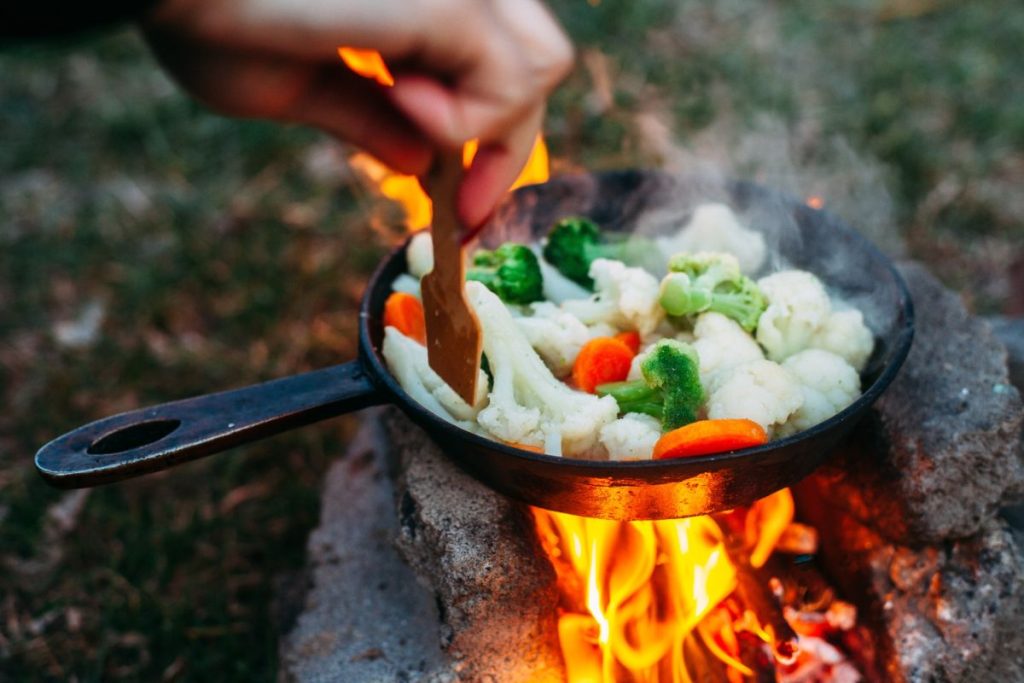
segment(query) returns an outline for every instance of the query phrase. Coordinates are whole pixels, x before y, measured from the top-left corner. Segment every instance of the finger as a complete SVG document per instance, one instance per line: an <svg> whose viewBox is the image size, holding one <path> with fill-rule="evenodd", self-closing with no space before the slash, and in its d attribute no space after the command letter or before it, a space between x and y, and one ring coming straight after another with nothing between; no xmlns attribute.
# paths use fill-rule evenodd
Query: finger
<svg viewBox="0 0 1024 683"><path fill-rule="evenodd" d="M395 86L388 93L397 106L432 139L445 146L453 146L472 138L485 141L502 139L507 131L536 108L572 65L572 47L555 21L537 0L498 0L487 3L471 3L487 9L453 49L449 42L428 39L411 59L421 71L417 74L397 73ZM451 25L442 24L427 32L428 36L451 34Z"/></svg>
<svg viewBox="0 0 1024 683"><path fill-rule="evenodd" d="M527 115L500 140L482 143L460 186L457 202L458 212L463 223L471 230L478 228L491 214L499 201L521 172L531 152L543 119L544 106L540 105Z"/></svg>
<svg viewBox="0 0 1024 683"><path fill-rule="evenodd" d="M315 126L337 137L359 146L388 166L403 173L419 176L428 170L433 154L433 146L413 123L401 113L384 93L382 86L349 73L339 63L320 67L316 76L288 114L290 120Z"/></svg>
<svg viewBox="0 0 1024 683"><path fill-rule="evenodd" d="M278 55L238 50L200 41L185 41L150 30L148 37L159 59L192 94L212 109L231 116L269 119L313 125L338 138L361 146L388 166L409 174L423 173L429 166L433 150L418 129L391 104L379 85L351 73L340 63L319 64L284 58Z"/></svg>

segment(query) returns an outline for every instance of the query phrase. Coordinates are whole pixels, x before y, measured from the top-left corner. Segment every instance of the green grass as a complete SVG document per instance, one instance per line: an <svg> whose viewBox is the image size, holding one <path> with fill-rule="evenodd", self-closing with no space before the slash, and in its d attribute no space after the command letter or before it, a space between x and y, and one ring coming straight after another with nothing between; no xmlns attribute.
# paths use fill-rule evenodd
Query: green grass
<svg viewBox="0 0 1024 683"><path fill-rule="evenodd" d="M321 477L352 431L352 417L312 427L157 475L92 491L73 531L61 536L47 513L65 495L44 485L31 468L31 455L42 442L74 426L116 411L284 375L342 361L355 354L355 309L362 283L385 246L377 208L343 165L344 154L314 131L214 117L180 94L154 64L136 35L124 31L0 50L0 394L0 680L275 680L278 619L274 614L275 581L302 568L307 534L317 520ZM719 151L728 168L780 186L821 183L828 203L854 222L881 215L884 225L861 227L894 234L982 312L1010 307L1007 268L1024 257L1024 221L1012 192L1024 179L1024 9L1008 0L967 3L757 3L734 0L615 2L560 0L553 5L585 59L552 99L546 130L558 169L660 164L677 146L698 156ZM94 301L105 313L95 339L80 348L59 344L54 327L79 316ZM893 199L871 214L860 202L881 186ZM653 141L642 117L657 117L671 134ZM594 75L605 68L610 92L595 94ZM782 161L769 154L781 141Z"/></svg>

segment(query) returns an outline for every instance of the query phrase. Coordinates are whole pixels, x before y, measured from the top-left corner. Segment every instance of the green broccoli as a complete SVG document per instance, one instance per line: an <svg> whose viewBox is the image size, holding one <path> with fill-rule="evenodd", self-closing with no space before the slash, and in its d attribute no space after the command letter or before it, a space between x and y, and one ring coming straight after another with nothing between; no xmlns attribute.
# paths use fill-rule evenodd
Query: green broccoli
<svg viewBox="0 0 1024 683"><path fill-rule="evenodd" d="M669 431L695 421L705 396L699 377L699 361L695 349L689 344L671 339L663 339L657 343L641 364L644 380L609 383L597 386L596 390L599 396L611 395L616 399L621 413L637 412L651 415L660 419L664 430Z"/></svg>
<svg viewBox="0 0 1024 683"><path fill-rule="evenodd" d="M638 238L621 239L616 241L603 232L593 221L582 217L568 217L557 222L548 235L543 251L544 258L568 278L592 290L594 284L589 275L590 264L596 259L603 258L622 261L635 266L643 257L650 247L648 241Z"/></svg>
<svg viewBox="0 0 1024 683"><path fill-rule="evenodd" d="M512 304L528 304L543 299L542 285L543 281L539 263L536 256L529 247L516 243L508 242L493 250L480 250L475 253L472 264L466 274L467 280L479 281L496 294L502 301Z"/></svg>
<svg viewBox="0 0 1024 683"><path fill-rule="evenodd" d="M737 259L730 254L705 252L696 254L684 253L677 254L669 260L669 273L661 283L660 304L670 316L694 315L707 311L715 311L733 319L750 333L755 329L759 319L767 304L764 296L754 281L741 274Z"/></svg>

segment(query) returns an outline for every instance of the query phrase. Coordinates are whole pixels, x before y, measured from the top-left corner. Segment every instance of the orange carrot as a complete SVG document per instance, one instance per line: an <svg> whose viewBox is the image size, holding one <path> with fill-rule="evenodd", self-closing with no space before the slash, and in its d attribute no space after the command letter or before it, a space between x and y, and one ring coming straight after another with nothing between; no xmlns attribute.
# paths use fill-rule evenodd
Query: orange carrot
<svg viewBox="0 0 1024 683"><path fill-rule="evenodd" d="M572 377L578 388L592 394L598 385L623 380L627 377L634 354L624 342L612 337L599 337L590 340L582 347L574 363Z"/></svg>
<svg viewBox="0 0 1024 683"><path fill-rule="evenodd" d="M614 338L619 340L626 344L635 355L640 351L641 339L639 333L635 331L630 331L617 334Z"/></svg>
<svg viewBox="0 0 1024 683"><path fill-rule="evenodd" d="M665 459L717 453L751 447L766 443L768 439L765 430L758 424L748 419L715 419L694 422L664 434L656 443L653 454L654 459Z"/></svg>
<svg viewBox="0 0 1024 683"><path fill-rule="evenodd" d="M525 450L541 454L545 453L543 447L539 446L531 445L518 442L505 441L506 444L522 450Z"/></svg>
<svg viewBox="0 0 1024 683"><path fill-rule="evenodd" d="M421 303L415 296L402 292L393 292L386 301L384 308L384 325L394 327L406 336L426 345L426 338L424 311Z"/></svg>

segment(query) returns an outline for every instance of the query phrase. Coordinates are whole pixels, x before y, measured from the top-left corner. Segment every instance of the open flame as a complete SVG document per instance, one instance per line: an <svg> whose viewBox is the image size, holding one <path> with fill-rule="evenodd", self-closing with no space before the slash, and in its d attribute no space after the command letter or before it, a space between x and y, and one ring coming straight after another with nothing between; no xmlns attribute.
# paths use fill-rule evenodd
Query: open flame
<svg viewBox="0 0 1024 683"><path fill-rule="evenodd" d="M533 512L541 544L556 570L563 598L558 630L569 683L610 683L623 680L688 683L708 653L724 666L730 680L740 681L754 672L740 659L739 634L749 634L774 647L775 634L770 624L762 624L750 606L725 602L737 590L738 580L731 541L719 521L708 516L671 520L623 522L586 518L534 508ZM787 488L730 515L741 515L744 559L755 568L763 565L793 518L793 499Z"/></svg>
<svg viewBox="0 0 1024 683"><path fill-rule="evenodd" d="M379 194L399 204L403 209L407 231L416 231L429 227L432 219L432 204L415 176L406 175L395 172L368 154L360 152L355 154L349 159L349 163ZM528 160L510 190L521 186L543 182L549 178L549 160L547 147L542 136L538 135ZM478 141L472 140L463 147L464 166L469 166L478 148Z"/></svg>
<svg viewBox="0 0 1024 683"><path fill-rule="evenodd" d="M395 172L368 154L356 153L349 160L351 166L373 187L383 196L398 203L403 209L407 231L417 231L430 226L432 218L432 205L416 177ZM394 86L395 80L379 52L369 49L342 46L338 48L338 55L349 69L386 87ZM538 134L527 162L510 189L547 181L550 175L548 150L542 135ZM463 163L468 169L479 147L478 140L471 140L463 146Z"/></svg>

